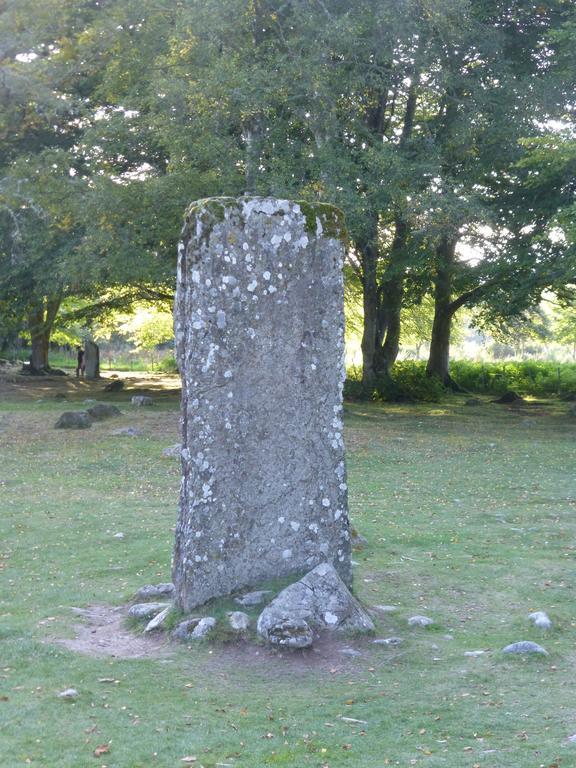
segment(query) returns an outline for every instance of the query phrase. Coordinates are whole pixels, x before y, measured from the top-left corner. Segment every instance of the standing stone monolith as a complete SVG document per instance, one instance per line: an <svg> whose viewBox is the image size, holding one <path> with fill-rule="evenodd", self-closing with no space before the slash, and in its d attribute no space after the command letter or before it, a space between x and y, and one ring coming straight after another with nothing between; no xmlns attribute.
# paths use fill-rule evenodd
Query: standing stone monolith
<svg viewBox="0 0 576 768"><path fill-rule="evenodd" d="M245 197L201 200L188 209L180 247L175 315L177 356L182 378L182 444L183 476L174 555L173 578L178 606L186 612L212 598L274 578L303 574L323 562L332 563L346 584L351 582L350 544L342 424L342 392L344 366L343 260L345 251L342 213L333 207L266 198Z"/></svg>
<svg viewBox="0 0 576 768"><path fill-rule="evenodd" d="M90 340L86 340L84 345L85 353L85 379L98 379L100 376L99 353L99 348L97 344Z"/></svg>

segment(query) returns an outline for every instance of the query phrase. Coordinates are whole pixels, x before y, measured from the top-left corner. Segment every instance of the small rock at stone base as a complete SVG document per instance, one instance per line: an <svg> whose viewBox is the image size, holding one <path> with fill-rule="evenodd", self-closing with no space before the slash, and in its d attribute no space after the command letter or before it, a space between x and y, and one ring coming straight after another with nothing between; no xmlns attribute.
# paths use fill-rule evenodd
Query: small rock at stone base
<svg viewBox="0 0 576 768"><path fill-rule="evenodd" d="M143 406L150 406L154 405L154 401L151 397L139 395L131 397L131 403L136 406L142 407Z"/></svg>
<svg viewBox="0 0 576 768"><path fill-rule="evenodd" d="M128 615L133 618L142 619L149 619L156 615L168 607L170 607L170 603L143 603L132 605L128 612Z"/></svg>
<svg viewBox="0 0 576 768"><path fill-rule="evenodd" d="M285 642L280 643L278 638L285 638L287 632L286 625L293 625L296 634L300 633L308 644L308 631L316 630L368 632L374 631L374 624L368 613L350 592L332 565L323 562L307 574L303 578L287 587L263 610L258 619L257 632L272 644L282 644L288 647L306 647Z"/></svg>
<svg viewBox="0 0 576 768"><path fill-rule="evenodd" d="M172 634L172 637L179 640L185 641L189 640L194 630L201 620L201 617L196 617L180 622Z"/></svg>
<svg viewBox="0 0 576 768"><path fill-rule="evenodd" d="M350 536L352 548L355 550L363 550L369 543L367 539L357 531L357 529L351 526L350 531Z"/></svg>
<svg viewBox="0 0 576 768"><path fill-rule="evenodd" d="M84 405L85 404L94 404L98 401L96 399L92 398L87 398L83 400Z"/></svg>
<svg viewBox="0 0 576 768"><path fill-rule="evenodd" d="M403 642L401 638L397 637L391 637L387 638L379 638L372 640L373 644L389 646L395 646L400 644Z"/></svg>
<svg viewBox="0 0 576 768"><path fill-rule="evenodd" d="M537 611L529 614L529 618L537 628L548 629L552 628L552 623L550 619L547 614L543 611Z"/></svg>
<svg viewBox="0 0 576 768"><path fill-rule="evenodd" d="M152 618L147 625L144 632L150 632L159 629L161 629L172 609L172 606L169 606Z"/></svg>
<svg viewBox="0 0 576 768"><path fill-rule="evenodd" d="M534 654L549 655L547 651L541 646L536 643L529 641L519 641L505 647L501 652L508 654Z"/></svg>
<svg viewBox="0 0 576 768"><path fill-rule="evenodd" d="M173 598L175 590L174 584L170 583L161 583L156 585L146 585L140 588L135 595L136 599L145 601L146 600L150 600L157 599L161 597L169 598Z"/></svg>
<svg viewBox="0 0 576 768"><path fill-rule="evenodd" d="M206 617L201 619L193 630L190 636L191 639L201 639L205 637L213 631L217 623L215 617Z"/></svg>
<svg viewBox="0 0 576 768"><path fill-rule="evenodd" d="M180 458L182 449L180 444L175 444L171 446L164 449L162 453L163 457L170 458Z"/></svg>
<svg viewBox="0 0 576 768"><path fill-rule="evenodd" d="M249 617L246 613L239 611L236 611L228 613L228 617L230 626L234 631L241 632L246 631L249 627L250 621Z"/></svg>
<svg viewBox="0 0 576 768"><path fill-rule="evenodd" d="M434 623L433 620L428 617L420 615L416 615L409 618L408 621L409 626L424 627L430 626Z"/></svg>
<svg viewBox="0 0 576 768"><path fill-rule="evenodd" d="M464 656L469 657L478 657L484 654L486 652L483 650L476 650L474 651L466 651L464 652Z"/></svg>
<svg viewBox="0 0 576 768"><path fill-rule="evenodd" d="M67 399L67 395L68 394L59 392L54 395L54 399L57 400L63 400Z"/></svg>
<svg viewBox="0 0 576 768"><path fill-rule="evenodd" d="M268 631L267 638L270 643L277 646L294 649L300 649L310 647L313 643L314 636L312 630L306 621L302 619L292 618L287 618L274 624Z"/></svg>
<svg viewBox="0 0 576 768"><path fill-rule="evenodd" d="M64 412L53 427L57 429L86 429L92 427L92 419L87 411L73 411L69 412Z"/></svg>
<svg viewBox="0 0 576 768"><path fill-rule="evenodd" d="M69 700L73 700L79 697L79 693L75 688L70 688L63 691L58 694L59 698Z"/></svg>
<svg viewBox="0 0 576 768"><path fill-rule="evenodd" d="M140 429L133 427L125 427L123 428L117 429L111 432L111 435L116 436L127 436L134 437L139 436L143 433Z"/></svg>
<svg viewBox="0 0 576 768"><path fill-rule="evenodd" d="M121 416L121 411L116 406L105 403L96 403L96 404L87 409L87 411L91 418L96 421L101 421Z"/></svg>
<svg viewBox="0 0 576 768"><path fill-rule="evenodd" d="M241 597L234 598L236 603L245 607L257 606L264 602L267 596L272 594L272 590L260 590L247 593Z"/></svg>

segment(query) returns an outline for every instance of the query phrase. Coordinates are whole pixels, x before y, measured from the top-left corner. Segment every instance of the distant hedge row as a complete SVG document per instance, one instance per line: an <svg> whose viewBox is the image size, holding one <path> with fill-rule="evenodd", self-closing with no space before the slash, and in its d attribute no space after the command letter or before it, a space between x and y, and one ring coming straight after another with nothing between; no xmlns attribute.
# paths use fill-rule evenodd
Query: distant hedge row
<svg viewBox="0 0 576 768"><path fill-rule="evenodd" d="M513 390L522 395L533 396L556 396L576 393L576 363L559 363L535 361L482 363L461 360L452 362L451 375L461 388L471 393L499 395L508 390ZM349 369L344 389L345 399L356 399L421 401L438 402L447 392L439 380L426 377L425 362L402 361L395 364L392 379L382 378L366 389L362 383L360 370Z"/></svg>

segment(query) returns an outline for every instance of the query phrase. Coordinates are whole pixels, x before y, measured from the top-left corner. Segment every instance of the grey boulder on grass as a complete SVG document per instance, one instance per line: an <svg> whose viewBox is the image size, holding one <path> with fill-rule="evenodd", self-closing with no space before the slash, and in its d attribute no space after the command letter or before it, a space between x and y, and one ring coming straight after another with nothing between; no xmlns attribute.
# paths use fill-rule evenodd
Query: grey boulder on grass
<svg viewBox="0 0 576 768"><path fill-rule="evenodd" d="M350 592L333 567L326 562L318 566L301 579L285 589L262 611L257 624L257 631L265 639L274 645L293 648L302 648L312 645L314 633L325 630L358 632L365 633L374 631L374 624L367 612Z"/></svg>
<svg viewBox="0 0 576 768"><path fill-rule="evenodd" d="M120 416L121 416L121 411L116 406L105 403L97 403L86 410L91 418L96 421L102 421Z"/></svg>
<svg viewBox="0 0 576 768"><path fill-rule="evenodd" d="M147 396L136 395L131 398L131 403L136 406L140 407L147 406L154 406L154 401L151 397Z"/></svg>
<svg viewBox="0 0 576 768"><path fill-rule="evenodd" d="M54 426L57 429L86 429L92 427L92 419L90 415L87 411L69 411L62 414Z"/></svg>

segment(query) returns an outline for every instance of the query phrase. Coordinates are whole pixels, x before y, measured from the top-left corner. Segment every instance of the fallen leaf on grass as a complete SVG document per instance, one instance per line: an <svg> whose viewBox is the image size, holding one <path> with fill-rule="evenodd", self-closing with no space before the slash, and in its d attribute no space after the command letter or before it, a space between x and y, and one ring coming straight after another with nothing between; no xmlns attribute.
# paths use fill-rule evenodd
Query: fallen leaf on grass
<svg viewBox="0 0 576 768"><path fill-rule="evenodd" d="M97 747L96 748L93 753L95 757L99 757L102 755L110 752L110 745L108 744L104 744Z"/></svg>

